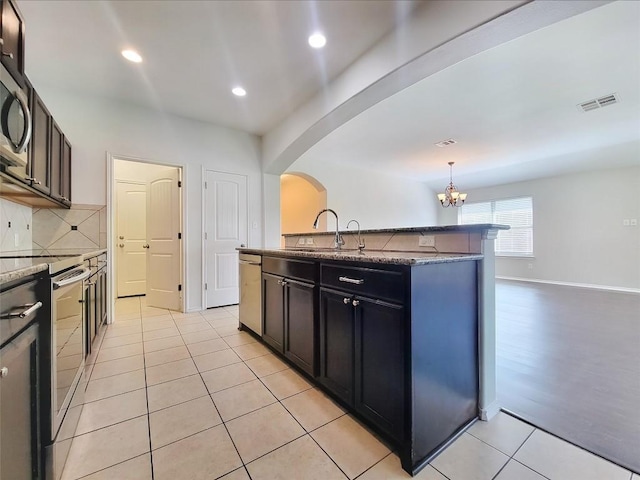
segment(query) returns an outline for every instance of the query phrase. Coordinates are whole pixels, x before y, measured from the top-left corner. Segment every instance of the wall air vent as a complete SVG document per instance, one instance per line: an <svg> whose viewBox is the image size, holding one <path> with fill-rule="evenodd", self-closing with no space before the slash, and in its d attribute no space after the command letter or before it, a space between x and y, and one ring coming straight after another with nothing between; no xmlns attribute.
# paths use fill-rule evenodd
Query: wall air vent
<svg viewBox="0 0 640 480"><path fill-rule="evenodd" d="M448 146L458 143L455 140L451 139L446 139L448 140L444 140L437 143L435 143L435 145L442 148Z"/></svg>
<svg viewBox="0 0 640 480"><path fill-rule="evenodd" d="M578 108L585 112L597 109L610 105L614 104L619 102L618 98L615 94L611 94L602 97L579 104Z"/></svg>

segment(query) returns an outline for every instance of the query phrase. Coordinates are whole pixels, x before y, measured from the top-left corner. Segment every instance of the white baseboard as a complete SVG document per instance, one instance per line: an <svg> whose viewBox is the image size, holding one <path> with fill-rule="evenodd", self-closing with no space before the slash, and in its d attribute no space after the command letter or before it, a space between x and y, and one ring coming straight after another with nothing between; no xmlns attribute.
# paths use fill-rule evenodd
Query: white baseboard
<svg viewBox="0 0 640 480"><path fill-rule="evenodd" d="M496 279L508 280L556 285L602 290L611 291L640 294L640 289L623 287L589 284L545 280L524 278L518 277L496 276Z"/></svg>
<svg viewBox="0 0 640 480"><path fill-rule="evenodd" d="M489 405L485 407L481 407L479 410L479 416L480 420L485 421L491 420L494 416L498 414L501 409L500 403L496 400Z"/></svg>

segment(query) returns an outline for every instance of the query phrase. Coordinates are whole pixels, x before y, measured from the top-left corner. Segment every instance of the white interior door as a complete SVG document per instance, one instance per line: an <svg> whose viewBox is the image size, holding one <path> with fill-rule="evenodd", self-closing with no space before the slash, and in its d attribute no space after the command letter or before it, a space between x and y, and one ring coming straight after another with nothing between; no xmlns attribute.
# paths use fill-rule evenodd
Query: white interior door
<svg viewBox="0 0 640 480"><path fill-rule="evenodd" d="M145 183L131 183L118 181L116 187L116 257L117 297L144 295L146 291L146 254L147 250L143 247L146 243L146 215L147 191Z"/></svg>
<svg viewBox="0 0 640 480"><path fill-rule="evenodd" d="M181 234L180 170L176 168L167 168L161 173L155 174L147 183L147 237L148 241L147 264L147 306L177 310L181 310L181 238Z"/></svg>
<svg viewBox="0 0 640 480"><path fill-rule="evenodd" d="M205 178L205 245L206 267L206 308L235 304L239 302L239 268L237 247L247 244L247 176L210 171L206 171Z"/></svg>

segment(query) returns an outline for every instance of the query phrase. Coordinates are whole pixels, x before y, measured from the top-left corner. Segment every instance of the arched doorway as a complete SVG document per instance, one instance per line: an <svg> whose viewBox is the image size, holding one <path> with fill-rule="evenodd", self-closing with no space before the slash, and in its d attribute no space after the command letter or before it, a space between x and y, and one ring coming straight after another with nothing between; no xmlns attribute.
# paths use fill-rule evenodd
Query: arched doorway
<svg viewBox="0 0 640 480"><path fill-rule="evenodd" d="M317 213L327 206L327 192L323 185L313 177L303 173L294 172L281 175L280 205L281 215L281 234L310 232ZM321 216L317 231L326 231L326 216Z"/></svg>

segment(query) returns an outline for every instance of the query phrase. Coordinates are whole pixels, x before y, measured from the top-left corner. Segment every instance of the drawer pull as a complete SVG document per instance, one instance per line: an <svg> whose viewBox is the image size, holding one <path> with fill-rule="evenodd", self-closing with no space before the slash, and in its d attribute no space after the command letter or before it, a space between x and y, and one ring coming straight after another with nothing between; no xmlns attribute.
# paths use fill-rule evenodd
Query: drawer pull
<svg viewBox="0 0 640 480"><path fill-rule="evenodd" d="M32 314L44 305L40 301L36 303L29 305L25 305L26 309L20 312L12 312L7 314L2 317L6 318L14 318L18 317L23 319Z"/></svg>
<svg viewBox="0 0 640 480"><path fill-rule="evenodd" d="M0 378L4 378L4 377L8 376L9 372L8 368L6 367L2 367L0 370Z"/></svg>
<svg viewBox="0 0 640 480"><path fill-rule="evenodd" d="M341 282L349 283L351 284L360 285L364 284L364 279L355 279L348 277L342 276L337 279Z"/></svg>

